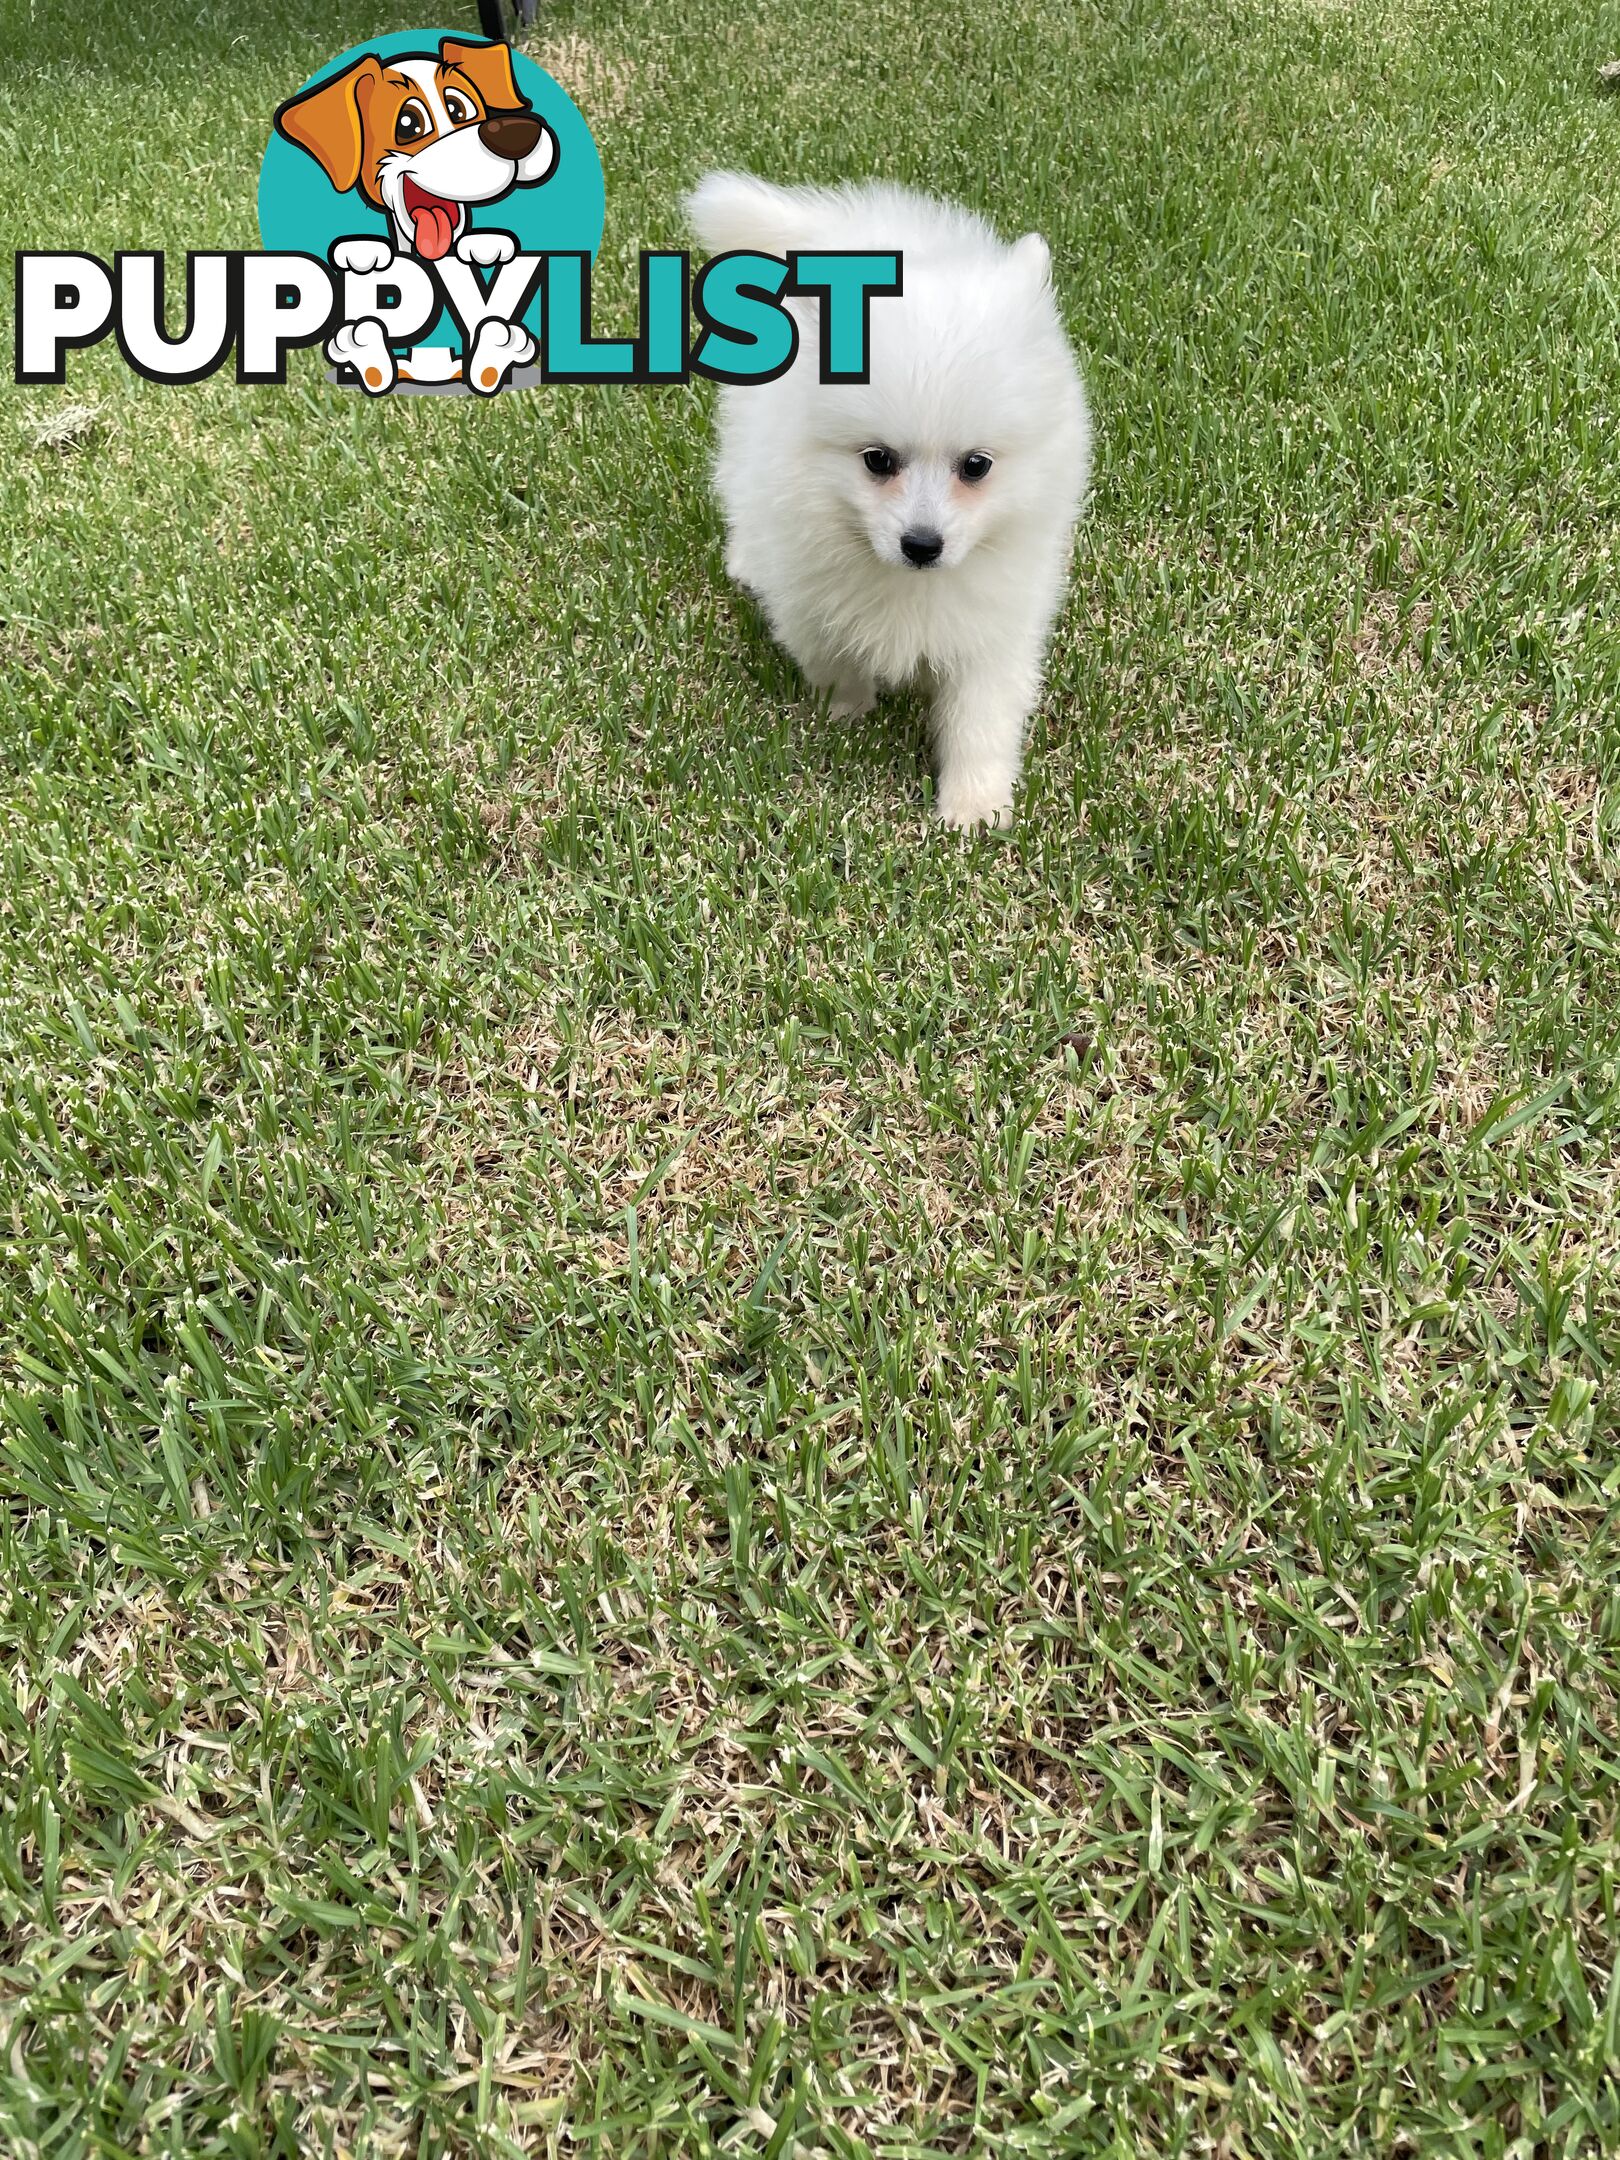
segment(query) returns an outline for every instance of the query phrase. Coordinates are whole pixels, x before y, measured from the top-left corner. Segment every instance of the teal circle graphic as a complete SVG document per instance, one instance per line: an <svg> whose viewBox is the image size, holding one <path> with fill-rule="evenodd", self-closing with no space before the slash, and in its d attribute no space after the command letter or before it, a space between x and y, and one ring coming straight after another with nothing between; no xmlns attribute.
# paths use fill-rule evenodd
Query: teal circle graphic
<svg viewBox="0 0 1620 2160"><path fill-rule="evenodd" d="M514 49L510 56L517 87L533 111L553 129L558 151L549 175L539 186L516 186L498 201L473 208L472 228L513 233L522 254L582 252L593 258L599 248L605 217L605 186L600 158L587 121L562 87L530 57ZM343 237L390 236L389 219L355 190L339 193L316 158L272 129L259 176L258 215L262 242L267 251L308 253L327 261L332 244ZM292 95L300 95L372 54L385 63L403 56L437 57L443 40L470 46L485 42L463 30L425 29L387 35L352 46L310 76ZM431 346L455 345L459 338L448 310L412 343ZM538 296L522 318L531 333L538 334Z"/></svg>

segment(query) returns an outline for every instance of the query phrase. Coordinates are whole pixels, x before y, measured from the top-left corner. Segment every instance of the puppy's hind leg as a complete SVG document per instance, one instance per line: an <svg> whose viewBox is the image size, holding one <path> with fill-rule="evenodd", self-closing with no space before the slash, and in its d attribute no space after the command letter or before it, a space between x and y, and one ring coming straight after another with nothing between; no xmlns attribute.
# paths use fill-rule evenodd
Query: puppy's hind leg
<svg viewBox="0 0 1620 2160"><path fill-rule="evenodd" d="M1020 772L1025 725L1039 691L1040 674L1038 653L1000 656L991 664L980 663L940 670L932 717L938 769L935 811L941 824L964 829L982 824L1007 826L1012 822L1013 791Z"/></svg>

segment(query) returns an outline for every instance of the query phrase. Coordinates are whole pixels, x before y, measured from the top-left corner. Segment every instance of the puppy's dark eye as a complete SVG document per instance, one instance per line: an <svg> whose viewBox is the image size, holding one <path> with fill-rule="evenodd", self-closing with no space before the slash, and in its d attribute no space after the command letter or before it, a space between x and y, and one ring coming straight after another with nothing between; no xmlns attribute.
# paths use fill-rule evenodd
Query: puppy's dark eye
<svg viewBox="0 0 1620 2160"><path fill-rule="evenodd" d="M476 109L470 99L457 90L447 88L444 93L446 111L452 123L458 127L467 124L477 118Z"/></svg>
<svg viewBox="0 0 1620 2160"><path fill-rule="evenodd" d="M403 144L411 143L421 140L431 132L431 123L426 110L419 101L413 99L406 102L398 114L395 125L396 142Z"/></svg>
<svg viewBox="0 0 1620 2160"><path fill-rule="evenodd" d="M993 460L987 454L977 452L966 455L961 461L958 468L960 478L965 482L973 484L983 480L992 468Z"/></svg>
<svg viewBox="0 0 1620 2160"><path fill-rule="evenodd" d="M893 452L885 447L875 446L863 452L863 462L867 471L875 477L882 478L892 477L898 470L900 462Z"/></svg>

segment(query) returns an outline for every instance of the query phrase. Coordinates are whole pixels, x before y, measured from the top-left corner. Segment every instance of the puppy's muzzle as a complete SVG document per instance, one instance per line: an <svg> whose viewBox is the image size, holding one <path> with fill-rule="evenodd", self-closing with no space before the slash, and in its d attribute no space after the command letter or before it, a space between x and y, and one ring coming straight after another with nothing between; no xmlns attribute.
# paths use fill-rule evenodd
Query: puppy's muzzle
<svg viewBox="0 0 1620 2160"><path fill-rule="evenodd" d="M532 114L524 111L497 110L488 113L478 126L478 135L483 145L500 158L516 163L528 155L540 140L541 124Z"/></svg>

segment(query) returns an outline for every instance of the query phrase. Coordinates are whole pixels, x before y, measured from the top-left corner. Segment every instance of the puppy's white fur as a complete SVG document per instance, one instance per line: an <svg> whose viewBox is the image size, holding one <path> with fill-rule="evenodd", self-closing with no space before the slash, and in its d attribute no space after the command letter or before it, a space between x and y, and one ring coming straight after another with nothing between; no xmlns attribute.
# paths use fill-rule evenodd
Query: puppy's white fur
<svg viewBox="0 0 1620 2160"><path fill-rule="evenodd" d="M1009 246L968 209L884 184L780 188L743 174L711 173L687 199L688 218L707 251L900 250L904 294L870 301L870 380L864 385L821 384L815 302L791 302L801 328L795 364L772 384L727 387L721 391L715 480L728 525L727 572L757 596L778 639L840 715L866 711L878 689L920 678L932 688L938 816L954 827L1009 821L1027 721L1039 692L1045 648L1067 581L1072 526L1089 477L1090 431L1085 398L1051 290L1048 247L1035 233ZM932 566L916 568L900 549L903 535L938 536L943 548ZM872 448L893 452L899 470L875 479L863 459ZM971 452L994 461L975 485L959 471Z"/></svg>

